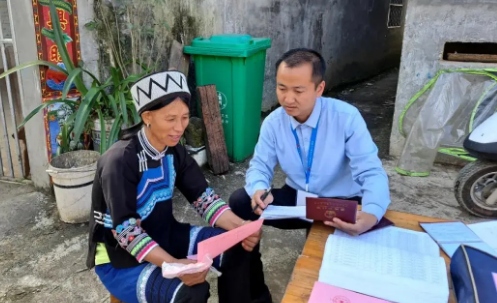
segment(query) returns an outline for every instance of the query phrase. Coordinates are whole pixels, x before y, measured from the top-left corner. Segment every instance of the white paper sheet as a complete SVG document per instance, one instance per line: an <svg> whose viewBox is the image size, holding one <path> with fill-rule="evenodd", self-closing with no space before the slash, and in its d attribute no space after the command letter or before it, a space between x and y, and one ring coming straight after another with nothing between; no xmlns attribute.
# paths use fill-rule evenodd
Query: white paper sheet
<svg viewBox="0 0 497 303"><path fill-rule="evenodd" d="M473 232L462 222L441 222L439 223L422 223L420 224L426 231L431 236L438 242L444 243L445 242L477 242L481 241L479 237Z"/></svg>
<svg viewBox="0 0 497 303"><path fill-rule="evenodd" d="M449 296L449 290L445 263L442 257L423 255L405 250L374 244L334 235L330 235L326 244L325 252L319 276L319 281L324 283L391 301L403 303L416 303L420 302L433 303L447 303Z"/></svg>
<svg viewBox="0 0 497 303"><path fill-rule="evenodd" d="M497 252L497 220L493 220L493 221L482 222L478 223L470 224L468 226L479 238L489 246L496 252Z"/></svg>
<svg viewBox="0 0 497 303"><path fill-rule="evenodd" d="M305 206L299 206L291 207L281 206L269 205L263 212L260 218L267 220L271 220L288 219L295 218L305 220L309 222L313 222L314 221L306 218L306 211Z"/></svg>
<svg viewBox="0 0 497 303"><path fill-rule="evenodd" d="M352 239L355 241L360 241L364 243L369 243L408 251L414 253L426 254L433 256L440 256L440 249L436 242L427 234L423 232L414 231L392 226L387 227L357 236L351 236L339 230L335 231L333 235L345 237Z"/></svg>

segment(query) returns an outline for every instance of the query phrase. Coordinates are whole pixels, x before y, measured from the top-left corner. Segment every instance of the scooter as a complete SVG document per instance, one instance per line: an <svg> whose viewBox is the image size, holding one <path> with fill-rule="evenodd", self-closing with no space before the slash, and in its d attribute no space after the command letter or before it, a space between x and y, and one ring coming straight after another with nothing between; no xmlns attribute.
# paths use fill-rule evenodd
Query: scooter
<svg viewBox="0 0 497 303"><path fill-rule="evenodd" d="M459 204L468 212L476 216L490 218L497 218L497 111L473 130L464 141L463 146L466 151L476 160L465 165L459 173L455 183L454 190L455 196Z"/></svg>

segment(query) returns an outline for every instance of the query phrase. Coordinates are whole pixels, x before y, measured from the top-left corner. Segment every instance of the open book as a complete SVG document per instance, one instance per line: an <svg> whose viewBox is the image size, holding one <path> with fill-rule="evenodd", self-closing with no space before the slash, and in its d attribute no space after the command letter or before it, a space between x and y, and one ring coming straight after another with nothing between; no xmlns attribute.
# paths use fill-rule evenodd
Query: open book
<svg viewBox="0 0 497 303"><path fill-rule="evenodd" d="M319 275L319 281L334 286L390 301L402 303L447 303L449 298L449 289L445 261L440 255L438 245L425 233L408 230L392 226L356 237L349 236L342 232L338 231L328 237L322 264Z"/></svg>

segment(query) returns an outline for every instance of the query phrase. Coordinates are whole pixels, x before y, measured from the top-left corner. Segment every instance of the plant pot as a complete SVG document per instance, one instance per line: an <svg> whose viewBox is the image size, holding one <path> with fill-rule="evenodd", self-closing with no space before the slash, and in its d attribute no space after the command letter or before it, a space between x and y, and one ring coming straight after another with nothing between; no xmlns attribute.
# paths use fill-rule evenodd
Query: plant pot
<svg viewBox="0 0 497 303"><path fill-rule="evenodd" d="M69 223L79 223L88 222L91 210L91 197L94 179L98 160L100 156L99 152L84 150L79 150L65 153L52 159L50 163L47 171L52 178L57 207L62 221Z"/></svg>
<svg viewBox="0 0 497 303"><path fill-rule="evenodd" d="M100 151L101 133L102 133L101 128L100 121L99 119L95 119L93 125L92 131L93 149L95 151ZM105 137L108 141L108 139L112 126L113 122L114 124L114 119L106 119L105 122Z"/></svg>

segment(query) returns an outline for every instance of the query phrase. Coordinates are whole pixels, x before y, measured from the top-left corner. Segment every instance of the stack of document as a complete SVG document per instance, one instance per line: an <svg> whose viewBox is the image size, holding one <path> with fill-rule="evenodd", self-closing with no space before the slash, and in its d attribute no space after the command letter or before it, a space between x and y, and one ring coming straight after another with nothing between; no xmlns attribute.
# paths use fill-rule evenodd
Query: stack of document
<svg viewBox="0 0 497 303"><path fill-rule="evenodd" d="M447 303L449 298L449 288L445 262L440 253L438 245L425 233L408 230L392 226L353 238L342 232L338 231L328 237L322 264L319 275L319 281L334 286L385 300L402 303Z"/></svg>
<svg viewBox="0 0 497 303"><path fill-rule="evenodd" d="M447 222L425 223L420 224L423 229L435 240L450 258L462 244L479 249L495 256L497 256L497 221L491 221L467 225L462 222L459 221L455 222Z"/></svg>

